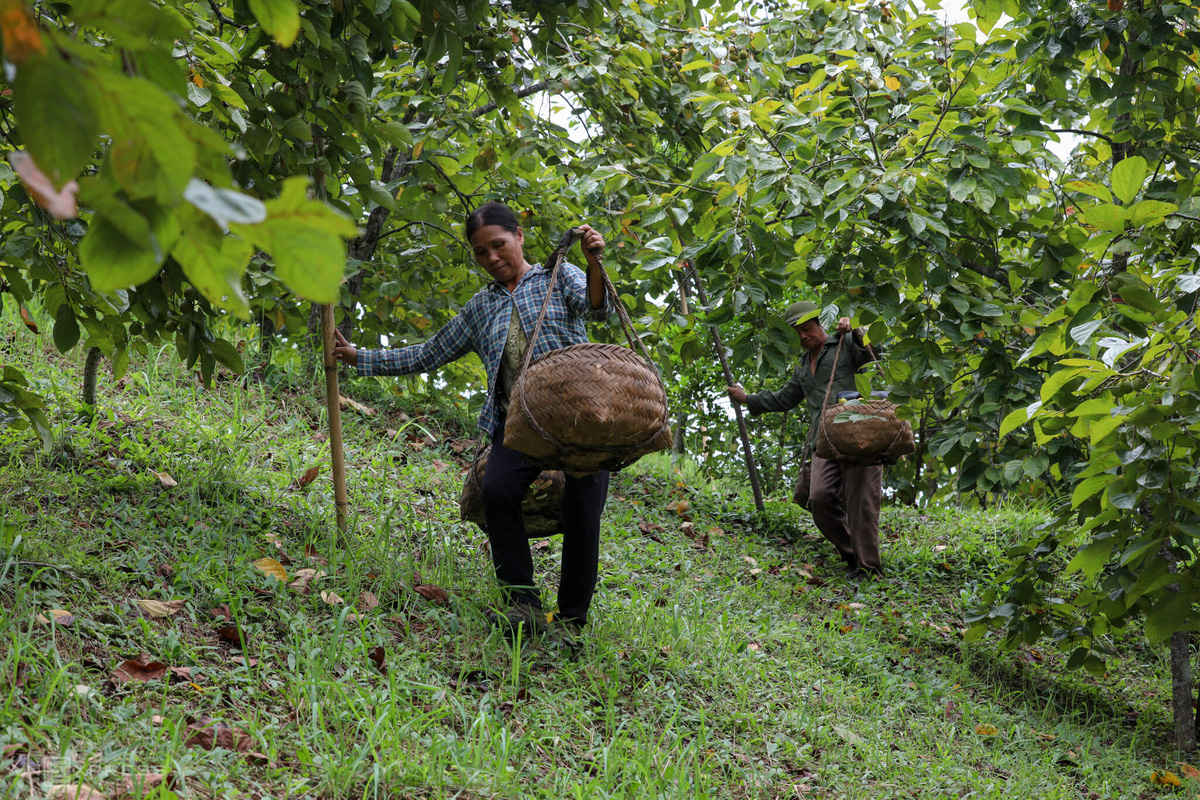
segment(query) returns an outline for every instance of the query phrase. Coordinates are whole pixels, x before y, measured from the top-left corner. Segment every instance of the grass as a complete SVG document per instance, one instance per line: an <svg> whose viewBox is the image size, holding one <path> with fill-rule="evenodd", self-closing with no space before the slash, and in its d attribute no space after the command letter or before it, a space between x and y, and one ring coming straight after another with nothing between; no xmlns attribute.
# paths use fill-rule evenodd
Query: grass
<svg viewBox="0 0 1200 800"><path fill-rule="evenodd" d="M334 531L329 474L297 489L304 470L328 462L318 381L291 365L284 386L224 377L207 390L167 351L153 352L117 384L101 376L98 414L88 422L77 421L81 354L59 357L47 340L24 331L8 303L0 320L0 357L26 371L50 400L57 444L48 454L28 432L0 430L0 627L0 796L36 796L81 781L111 797L578 798L1157 797L1166 790L1150 782L1151 770L1178 769L1169 746L1169 685L1161 652L1128 645L1103 679L1065 670L1059 654L1034 648L1003 652L992 637L966 645L961 637L963 606L984 589L1002 551L1043 519L1036 509L886 508L882 519L887 581L850 584L806 515L777 498L760 517L742 486L707 481L696 466L653 455L614 478L604 522L601 583L583 648L574 658L538 640L513 645L488 629L482 615L498 596L480 531L456 519L461 472L473 450L473 434L467 412L439 398L395 394L379 381L357 381L344 390L378 412L345 414L354 524L343 540ZM118 665L140 655L178 670L144 683L113 680ZM301 594L254 566L264 557L281 561L290 581L303 569L326 572ZM553 538L534 551L551 599L561 545ZM186 601L171 617L148 614L137 600ZM228 726L214 750L196 732ZM416 586L444 588L446 604L428 601ZM1186 778L1178 793L1194 794L1198 783ZM57 625L52 609L74 618Z"/></svg>

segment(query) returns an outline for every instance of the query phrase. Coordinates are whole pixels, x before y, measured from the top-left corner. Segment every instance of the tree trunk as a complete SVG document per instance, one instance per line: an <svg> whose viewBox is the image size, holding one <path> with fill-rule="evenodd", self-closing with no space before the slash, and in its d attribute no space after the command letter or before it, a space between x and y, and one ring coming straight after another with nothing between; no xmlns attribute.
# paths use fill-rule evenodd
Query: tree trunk
<svg viewBox="0 0 1200 800"><path fill-rule="evenodd" d="M103 356L99 347L91 347L87 353L84 370L82 389L82 398L84 403L94 407L96 403L96 385L99 365Z"/></svg>
<svg viewBox="0 0 1200 800"><path fill-rule="evenodd" d="M1176 632L1170 638L1170 662L1172 681L1172 699L1176 746L1183 753L1193 752L1196 746L1196 714L1192 708L1193 683L1190 659L1190 642L1191 636L1189 632Z"/></svg>
<svg viewBox="0 0 1200 800"><path fill-rule="evenodd" d="M676 419L673 432L673 438L672 453L676 456L681 456L686 454L685 432L689 417L687 411L680 411Z"/></svg>

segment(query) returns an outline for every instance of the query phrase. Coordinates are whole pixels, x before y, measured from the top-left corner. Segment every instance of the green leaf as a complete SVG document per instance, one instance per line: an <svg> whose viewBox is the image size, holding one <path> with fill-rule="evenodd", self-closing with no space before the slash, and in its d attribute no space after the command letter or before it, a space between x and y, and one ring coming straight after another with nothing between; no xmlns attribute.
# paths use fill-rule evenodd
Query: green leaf
<svg viewBox="0 0 1200 800"><path fill-rule="evenodd" d="M294 42L300 31L300 14L293 0L249 0L249 7L262 26L274 39L280 47L289 48Z"/></svg>
<svg viewBox="0 0 1200 800"><path fill-rule="evenodd" d="M126 48L140 50L151 48L158 42L168 42L185 37L190 32L181 15L159 8L144 0L77 0L72 5L71 16L74 21L88 25L94 25L103 29L112 36L115 42Z"/></svg>
<svg viewBox="0 0 1200 800"><path fill-rule="evenodd" d="M236 347L228 341L219 337L210 347L215 358L233 372L240 374L245 372L244 362Z"/></svg>
<svg viewBox="0 0 1200 800"><path fill-rule="evenodd" d="M242 289L242 279L254 251L252 244L237 236L224 234L211 219L194 210L190 212L192 219L185 218L185 232L172 250L172 256L181 266L189 281L214 305L248 320L250 309L249 302Z"/></svg>
<svg viewBox="0 0 1200 800"><path fill-rule="evenodd" d="M1116 541L1114 537L1107 537L1092 542L1077 553L1068 564L1065 570L1067 574L1082 570L1089 580L1093 578L1107 562Z"/></svg>
<svg viewBox="0 0 1200 800"><path fill-rule="evenodd" d="M147 81L111 75L104 83L104 91L109 99L108 112L105 117L105 126L112 139L106 162L117 182L130 200L154 198L167 205L175 203L192 177L197 161L196 145L181 126L190 124L170 97L156 86Z"/></svg>
<svg viewBox="0 0 1200 800"><path fill-rule="evenodd" d="M162 263L165 254L149 240L132 240L105 218L96 217L79 246L80 261L90 280L93 290L100 292L115 291L144 283L156 274Z"/></svg>
<svg viewBox="0 0 1200 800"><path fill-rule="evenodd" d="M13 82L14 108L23 142L39 168L50 178L57 189L81 173L97 148L100 124L85 74L59 57L56 50L42 54L35 54L22 63Z"/></svg>
<svg viewBox="0 0 1200 800"><path fill-rule="evenodd" d="M1128 213L1131 224L1135 227L1150 226L1158 224L1165 220L1168 215L1177 211L1179 207L1171 203L1155 200L1143 200L1129 208Z"/></svg>
<svg viewBox="0 0 1200 800"><path fill-rule="evenodd" d="M415 25L419 25L421 21L421 16L419 11L412 3L407 0L393 0L393 5L401 9L405 16Z"/></svg>
<svg viewBox="0 0 1200 800"><path fill-rule="evenodd" d="M257 225L233 224L230 228L272 255L278 276L304 298L322 303L331 303L337 301L345 267L346 249L344 240L357 236L357 229L353 222L322 203L307 197L307 178L290 178L285 183L280 198L266 202L268 216L266 221Z"/></svg>
<svg viewBox="0 0 1200 800"><path fill-rule="evenodd" d="M60 352L65 353L74 347L80 337L80 332L74 311L69 304L63 303L58 309L53 330L53 341Z"/></svg>
<svg viewBox="0 0 1200 800"><path fill-rule="evenodd" d="M375 127L376 134L385 141L394 146L399 147L411 147L413 139L407 126L398 121L392 120Z"/></svg>
<svg viewBox="0 0 1200 800"><path fill-rule="evenodd" d="M1120 207L1110 203L1092 206L1088 207L1081 216L1084 222L1094 227L1115 232L1123 231L1126 219L1125 211Z"/></svg>
<svg viewBox="0 0 1200 800"><path fill-rule="evenodd" d="M1083 502L1101 491L1118 477L1111 474L1101 474L1092 476L1081 481L1076 485L1071 498L1071 507L1076 508Z"/></svg>
<svg viewBox="0 0 1200 800"><path fill-rule="evenodd" d="M1132 156L1123 159L1114 167L1111 177L1113 191L1122 202L1126 204L1131 203L1140 190L1147 174L1147 161L1140 156Z"/></svg>
<svg viewBox="0 0 1200 800"><path fill-rule="evenodd" d="M1166 598L1156 604L1146 615L1145 634L1151 644L1157 644L1165 641L1173 634L1179 631L1195 630L1197 626L1194 604L1197 600L1194 592L1168 593Z"/></svg>
<svg viewBox="0 0 1200 800"><path fill-rule="evenodd" d="M1097 198L1107 203L1112 203L1112 195L1108 188L1099 182L1088 180L1076 180L1067 182L1064 187L1069 190L1081 192Z"/></svg>
<svg viewBox="0 0 1200 800"><path fill-rule="evenodd" d="M1037 402L1028 407L1022 407L1014 410L1007 415L1002 422L999 431L999 437L1002 437L1024 424L1035 415L1037 411L1041 406L1041 402Z"/></svg>

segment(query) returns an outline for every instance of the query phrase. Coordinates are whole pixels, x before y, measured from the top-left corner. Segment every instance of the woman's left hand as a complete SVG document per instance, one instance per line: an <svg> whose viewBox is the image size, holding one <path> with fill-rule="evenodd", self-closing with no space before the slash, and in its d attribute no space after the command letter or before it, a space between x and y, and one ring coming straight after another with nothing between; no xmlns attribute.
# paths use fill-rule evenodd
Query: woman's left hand
<svg viewBox="0 0 1200 800"><path fill-rule="evenodd" d="M583 224L578 227L583 233L580 244L586 259L589 265L598 264L606 243L602 235L588 224Z"/></svg>

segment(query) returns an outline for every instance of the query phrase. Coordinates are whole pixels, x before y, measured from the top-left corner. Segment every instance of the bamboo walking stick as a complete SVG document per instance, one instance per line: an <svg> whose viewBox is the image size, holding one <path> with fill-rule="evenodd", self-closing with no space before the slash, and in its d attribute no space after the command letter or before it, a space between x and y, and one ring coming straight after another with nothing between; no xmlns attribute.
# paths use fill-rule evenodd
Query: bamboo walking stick
<svg viewBox="0 0 1200 800"><path fill-rule="evenodd" d="M340 406L340 397L337 362L334 356L334 334L335 326L333 306L329 304L322 304L320 308L328 412L330 431L330 442L338 531L344 533L348 523L348 501Z"/></svg>
<svg viewBox="0 0 1200 800"><path fill-rule="evenodd" d="M755 501L756 510L760 512L765 510L758 474L749 439L747 427L742 413L741 404L735 401L730 401L735 413L744 453L744 457ZM720 333L715 325L709 325L709 331L728 385L733 385L735 381L728 363ZM697 298L707 311L709 307L708 298L698 271L693 269L692 276L695 285Z"/></svg>

